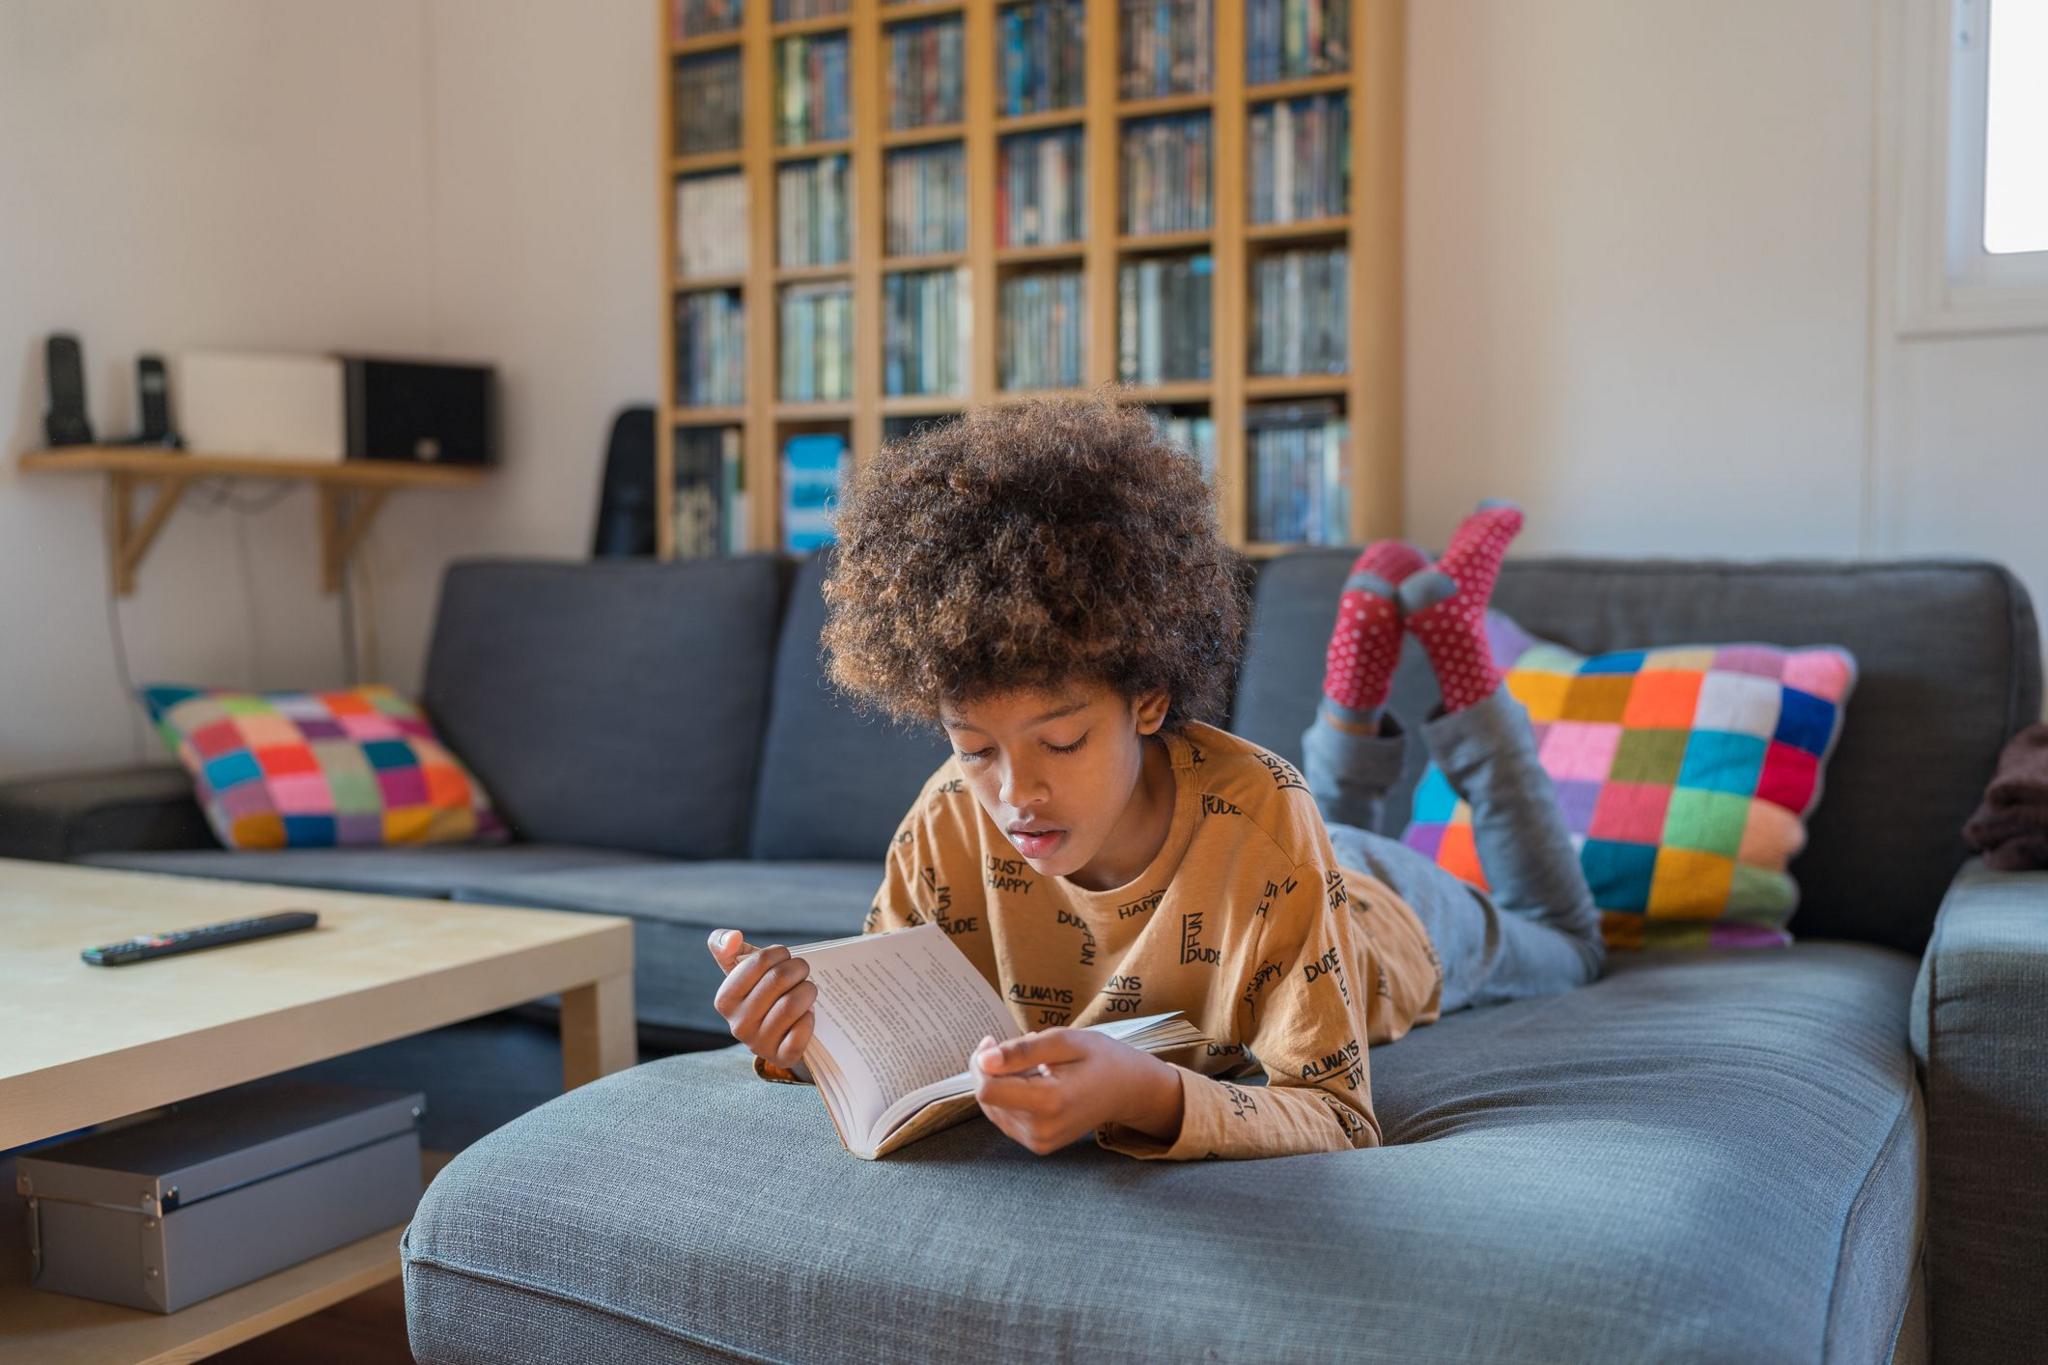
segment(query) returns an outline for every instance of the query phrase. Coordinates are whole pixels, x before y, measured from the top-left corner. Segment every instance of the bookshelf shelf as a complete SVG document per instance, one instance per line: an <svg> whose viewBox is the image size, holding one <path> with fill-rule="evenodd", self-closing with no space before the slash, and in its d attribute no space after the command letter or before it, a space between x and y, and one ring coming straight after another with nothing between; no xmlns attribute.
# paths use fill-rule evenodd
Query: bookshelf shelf
<svg viewBox="0 0 2048 1365"><path fill-rule="evenodd" d="M741 150L728 150L678 156L671 159L670 168L672 175L677 176L738 169L743 165L744 155Z"/></svg>
<svg viewBox="0 0 2048 1365"><path fill-rule="evenodd" d="M1245 229L1246 240L1256 242L1280 242L1341 236L1351 230L1351 219L1347 217L1325 217L1278 223L1250 224Z"/></svg>
<svg viewBox="0 0 2048 1365"><path fill-rule="evenodd" d="M960 122L889 130L883 133L880 145L888 149L965 140L966 126Z"/></svg>
<svg viewBox="0 0 2048 1365"><path fill-rule="evenodd" d="M1120 117L1133 118L1212 110L1214 102L1213 94L1205 92L1190 93L1120 100L1115 108Z"/></svg>
<svg viewBox="0 0 2048 1365"><path fill-rule="evenodd" d="M743 34L739 29L688 36L672 41L670 48L672 53L679 56L696 54L738 47L743 42Z"/></svg>
<svg viewBox="0 0 2048 1365"><path fill-rule="evenodd" d="M674 38L671 0L656 0L664 376L671 377L656 428L660 554L785 547L831 485L837 441L839 478L890 437L980 404L1092 395L1151 409L1214 470L1219 519L1231 544L1265 557L1347 532L1352 541L1401 532L1403 70L1408 0L1347 0L1349 49L1309 53L1349 70L1252 83L1299 61L1251 38L1251 5L1232 0L1070 0L1079 29L1048 30L1016 0L847 0L841 14L776 23L769 0L740 4L738 29ZM1167 33L1179 4L1198 6L1210 24L1207 90L1157 93L1190 83L1154 49L1119 50L1126 34ZM1005 71L1007 44L1039 42L1056 39L1036 60L1053 66L1080 46L1062 81L1036 73L1020 96ZM783 145L784 80L803 55L807 128L846 136ZM1323 491L1304 519L1277 503L1305 468ZM921 112L958 121L893 129L891 110ZM1338 363L1345 373L1253 374L1277 361L1295 369ZM701 234L688 255L678 249L678 215L692 225ZM739 147L676 156L682 146L717 146L737 126ZM1348 194L1330 194L1329 166L1348 167ZM1131 384L1121 374L1211 376ZM1320 216L1252 223L1257 210ZM1320 120L1333 102L1346 113L1334 134ZM676 194L679 179L732 176ZM784 398L783 392L849 395L819 402ZM1189 230L1127 233L1125 222ZM1342 469L1342 501L1323 472ZM1061 387L1003 387L1035 378Z"/></svg>
<svg viewBox="0 0 2048 1365"><path fill-rule="evenodd" d="M1014 133L1084 125L1087 119L1087 110L1077 107L997 117L993 125L998 136Z"/></svg>
<svg viewBox="0 0 2048 1365"><path fill-rule="evenodd" d="M819 158L850 153L854 148L850 139L832 139L780 144L775 145L772 150L773 161L781 162Z"/></svg>
<svg viewBox="0 0 2048 1365"><path fill-rule="evenodd" d="M1350 89L1353 77L1349 72L1338 72L1246 86L1245 97L1248 102L1257 103L1300 97L1323 93L1339 93Z"/></svg>

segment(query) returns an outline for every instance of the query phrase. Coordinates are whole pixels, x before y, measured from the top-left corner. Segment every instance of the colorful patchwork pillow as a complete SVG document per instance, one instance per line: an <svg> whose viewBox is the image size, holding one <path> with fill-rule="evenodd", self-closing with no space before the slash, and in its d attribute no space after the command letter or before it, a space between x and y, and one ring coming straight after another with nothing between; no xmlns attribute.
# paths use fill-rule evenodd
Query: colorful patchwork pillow
<svg viewBox="0 0 2048 1365"><path fill-rule="evenodd" d="M1835 646L1787 649L1755 643L1623 651L1590 657L1535 639L1498 613L1488 614L1493 657L1505 662L1506 685L1526 711L1612 947L1777 946L1792 941L1786 928L1799 896L1787 866L1806 841L1805 819L1819 800L1824 766L1837 740L1857 669L1850 653ZM1471 812L1433 761L1420 781L1404 842L1471 884L1487 886L1474 842Z"/></svg>
<svg viewBox="0 0 2048 1365"><path fill-rule="evenodd" d="M505 837L506 831L482 788L437 737L420 710L389 687L371 686L336 692L273 694L151 685L140 694L161 736L193 775L198 798L222 844L237 850L452 842Z"/></svg>

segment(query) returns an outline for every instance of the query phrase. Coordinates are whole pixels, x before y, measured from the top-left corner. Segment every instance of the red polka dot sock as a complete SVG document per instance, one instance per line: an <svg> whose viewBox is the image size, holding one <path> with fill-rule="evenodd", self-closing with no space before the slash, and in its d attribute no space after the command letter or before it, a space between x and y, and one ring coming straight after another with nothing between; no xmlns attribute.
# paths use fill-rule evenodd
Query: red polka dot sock
<svg viewBox="0 0 2048 1365"><path fill-rule="evenodd" d="M1445 713L1460 711L1491 695L1501 684L1501 675L1492 657L1485 630L1484 615L1507 548L1524 523L1522 511L1510 503L1488 501L1464 520L1453 534L1444 553L1434 566L1411 575L1397 589L1397 602L1406 628L1418 637L1438 678Z"/></svg>
<svg viewBox="0 0 2048 1365"><path fill-rule="evenodd" d="M1401 617L1394 595L1399 585L1428 562L1420 551L1405 542L1385 539L1368 545L1356 559L1341 594L1336 621L1326 654L1325 711L1339 727L1361 733L1378 734L1381 709L1387 700L1402 641Z"/></svg>

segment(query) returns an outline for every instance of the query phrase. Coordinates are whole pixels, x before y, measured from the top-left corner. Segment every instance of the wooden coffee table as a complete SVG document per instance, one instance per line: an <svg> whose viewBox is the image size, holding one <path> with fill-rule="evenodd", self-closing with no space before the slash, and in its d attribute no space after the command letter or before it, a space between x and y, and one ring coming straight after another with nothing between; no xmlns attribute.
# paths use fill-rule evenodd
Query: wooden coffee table
<svg viewBox="0 0 2048 1365"><path fill-rule="evenodd" d="M559 993L565 1086L571 1088L636 1063L631 920L619 917L481 906L0 859L0 1151ZM12 1191L12 1161L0 1161L0 1361L191 1361L358 1294L398 1275L398 1227L166 1316L29 1289L23 1202ZM305 932L115 968L90 967L78 957L83 948L147 933L287 909L315 909L321 925Z"/></svg>

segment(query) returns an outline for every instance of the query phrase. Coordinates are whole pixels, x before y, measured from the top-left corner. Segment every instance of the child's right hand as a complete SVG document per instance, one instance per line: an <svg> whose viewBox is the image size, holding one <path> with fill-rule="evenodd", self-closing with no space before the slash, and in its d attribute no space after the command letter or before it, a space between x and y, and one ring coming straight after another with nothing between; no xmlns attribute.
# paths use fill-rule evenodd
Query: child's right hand
<svg viewBox="0 0 2048 1365"><path fill-rule="evenodd" d="M805 960L791 957L788 948L777 943L761 950L746 942L738 930L713 930L709 937L709 949L726 977L714 996L714 1006L728 1025L731 1035L764 1060L787 1069L796 1067L813 1034L816 1019L812 1008L818 992Z"/></svg>

